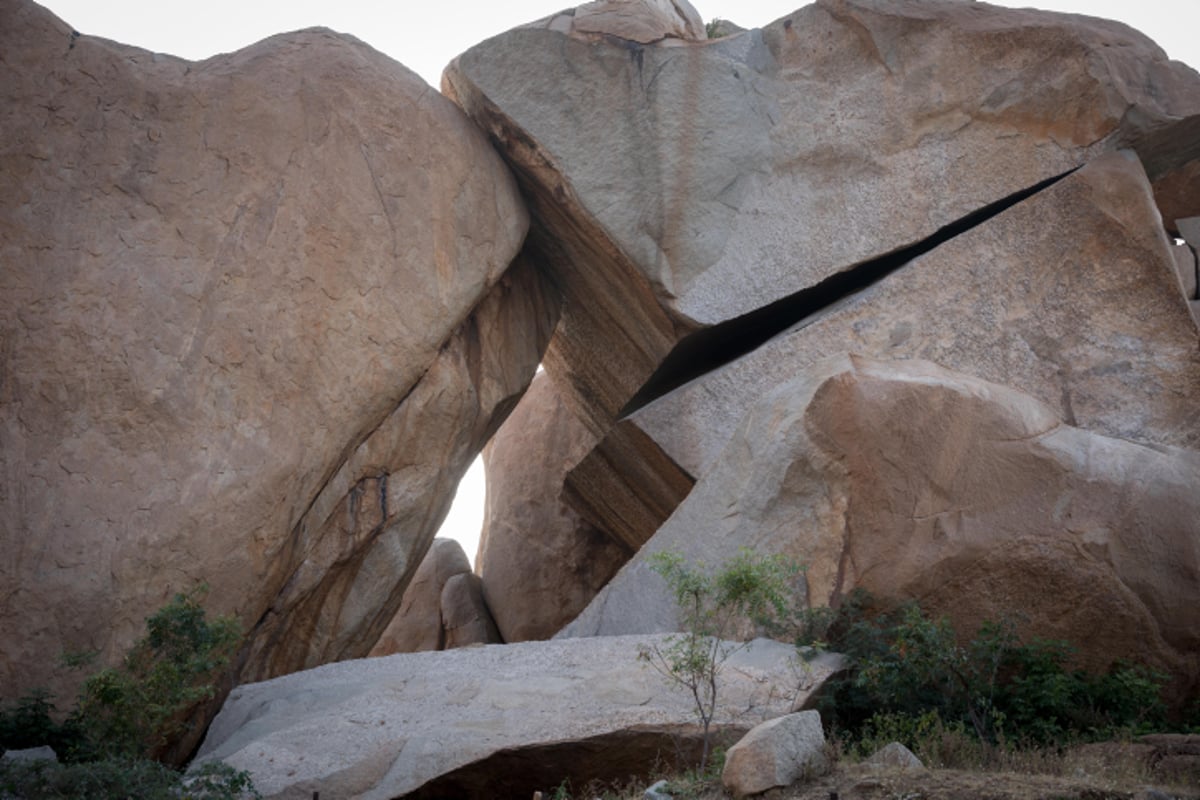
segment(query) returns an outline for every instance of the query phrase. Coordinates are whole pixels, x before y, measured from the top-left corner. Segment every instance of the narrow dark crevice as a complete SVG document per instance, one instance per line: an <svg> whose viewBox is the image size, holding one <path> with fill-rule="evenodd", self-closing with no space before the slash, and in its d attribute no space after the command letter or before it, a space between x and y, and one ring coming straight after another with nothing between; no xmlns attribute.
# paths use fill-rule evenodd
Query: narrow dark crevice
<svg viewBox="0 0 1200 800"><path fill-rule="evenodd" d="M1026 188L980 208L945 226L923 240L836 273L815 284L753 311L699 331L679 341L651 376L621 410L617 418L622 419L682 385L702 375L715 370L753 351L780 333L850 296L866 289L900 269L910 262L969 230L986 222L1008 209L1051 186L1074 172L1076 168Z"/></svg>

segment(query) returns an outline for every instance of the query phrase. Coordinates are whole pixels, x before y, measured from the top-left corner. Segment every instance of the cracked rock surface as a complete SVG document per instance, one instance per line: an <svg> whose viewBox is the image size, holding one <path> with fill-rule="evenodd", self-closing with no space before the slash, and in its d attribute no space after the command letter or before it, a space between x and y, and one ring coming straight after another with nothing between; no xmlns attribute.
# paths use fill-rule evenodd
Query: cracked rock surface
<svg viewBox="0 0 1200 800"><path fill-rule="evenodd" d="M675 549L694 561L721 565L742 547L794 557L806 565L808 602L822 607L860 586L879 598L916 598L931 615L947 615L958 631L975 631L983 621L1019 611L1021 634L1066 640L1077 646L1081 665L1102 672L1118 659L1150 664L1174 676L1176 697L1194 689L1200 674L1200 610L1193 601L1200 578L1200 453L1175 447L1141 445L1065 425L1055 409L1022 392L919 360L885 361L852 355L817 364L753 404L709 471L661 529L561 636L585 636L673 630L674 600L646 562L653 552Z"/></svg>
<svg viewBox="0 0 1200 800"><path fill-rule="evenodd" d="M507 169L468 118L410 71L358 41L320 28L280 36L195 64L79 34L32 2L1 0L0 141L0 500L1 684L12 697L38 684L64 692L46 673L60 652L96 649L111 663L140 632L143 619L175 593L208 582L210 612L237 614L249 636L240 661L243 677L264 677L334 659L365 655L391 616L446 507L455 482L533 374L557 309L528 264L507 272L525 237L528 217Z"/></svg>
<svg viewBox="0 0 1200 800"><path fill-rule="evenodd" d="M316 789L326 796L381 800L398 797L515 797L552 789L566 777L579 786L596 776L637 774L695 749L698 732L690 693L673 685L638 656L641 646L663 646L663 636L624 636L565 642L534 642L390 656L331 665L235 689L209 731L196 763L217 758L250 773L265 799L310 797ZM841 666L841 657L828 652L800 666L793 646L759 638L727 660L722 675L722 700L713 726L720 732L740 734L764 720L792 711Z"/></svg>
<svg viewBox="0 0 1200 800"><path fill-rule="evenodd" d="M519 28L481 43L450 63L442 87L491 135L515 169L531 200L533 249L554 269L568 299L563 325L547 353L546 368L568 389L581 417L600 436L676 343L694 331L755 311L861 262L912 244L979 208L1079 165L1147 128L1200 112L1200 77L1126 25L1097 19L945 1L821 0L769 25L707 42L643 44L617 38L583 39L553 28Z"/></svg>

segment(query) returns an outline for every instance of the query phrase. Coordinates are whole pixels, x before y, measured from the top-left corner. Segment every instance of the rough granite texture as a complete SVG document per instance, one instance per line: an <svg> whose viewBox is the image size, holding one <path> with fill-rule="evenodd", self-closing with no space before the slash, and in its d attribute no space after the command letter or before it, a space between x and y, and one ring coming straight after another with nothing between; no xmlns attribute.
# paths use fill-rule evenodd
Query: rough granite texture
<svg viewBox="0 0 1200 800"><path fill-rule="evenodd" d="M621 745L632 734L657 732L663 753L673 750L672 735L695 736L692 697L638 658L640 648L663 643L663 637L602 637L568 642L534 642L392 656L340 663L235 689L210 729L195 764L215 758L249 772L266 799L311 798L313 791L338 799L390 800L502 752L524 750L532 761L565 752L561 775L567 777L588 766L567 745L607 745L632 758ZM793 646L758 639L725 662L716 728L744 731L765 720L791 711L841 665L840 657L829 653L798 667ZM503 793L504 772L495 772L490 783L494 796L531 795L530 786Z"/></svg>
<svg viewBox="0 0 1200 800"><path fill-rule="evenodd" d="M762 723L751 730L726 752L725 764L721 776L724 787L739 798L762 793L774 788L787 787L796 782L822 774L830 767L825 749L825 739L819 713L813 709L787 715Z"/></svg>
<svg viewBox="0 0 1200 800"><path fill-rule="evenodd" d="M441 605L442 590L448 580L455 575L471 572L471 564L460 543L453 539L435 538L406 589L399 609L369 653L371 657L403 653L441 650L446 646L442 622Z"/></svg>
<svg viewBox="0 0 1200 800"><path fill-rule="evenodd" d="M1200 448L1200 338L1179 282L1174 258L1140 165L1124 154L1109 154L897 269L888 276L795 325L737 361L688 383L638 412L631 420L691 474L702 475L720 452L747 409L774 386L787 382L822 360L844 352L891 359L920 358L1024 391L1053 407L1070 424L1102 434L1154 444Z"/></svg>
<svg viewBox="0 0 1200 800"><path fill-rule="evenodd" d="M61 652L95 649L111 664L141 631L143 619L177 592L207 581L210 612L237 614L249 634L242 676L269 675L367 652L392 615L447 506L454 482L532 377L557 309L529 268L505 275L526 233L528 216L509 171L470 120L406 68L352 38L317 29L278 36L195 64L84 35L27 0L0 0L0 261L0 586L1 693L9 699L42 684L69 698L73 691L46 673Z"/></svg>
<svg viewBox="0 0 1200 800"><path fill-rule="evenodd" d="M642 45L613 38L600 40L546 27L515 29L477 45L448 65L442 89L487 130L515 169L531 201L533 250L556 271L568 300L566 316L547 355L546 367L570 392L581 418L600 435L678 341L698 328L736 319L858 264L916 242L977 209L1073 168L1150 128L1200 112L1200 76L1126 25L1088 17L941 0L820 0L763 28L704 42Z"/></svg>
<svg viewBox="0 0 1200 800"><path fill-rule="evenodd" d="M807 601L814 607L834 604L858 586L883 599L917 598L928 613L948 616L959 631L975 631L982 622L1020 611L1022 635L1067 640L1077 648L1079 665L1101 672L1120 659L1151 665L1173 676L1172 696L1177 699L1200 684L1200 518L1200 453L1161 445L1149 446L1098 435L1064 423L1055 409L1019 391L918 360L882 361L849 355L823 363L761 398L750 410L710 470L661 529L560 636L600 636L675 629L674 599L646 561L656 551L679 551L690 561L723 564L742 547L789 556L806 565Z"/></svg>
<svg viewBox="0 0 1200 800"><path fill-rule="evenodd" d="M485 601L506 643L548 638L576 616L634 552L584 519L563 501L563 482L567 472L592 448L596 440L565 404L559 390L545 372L537 375L515 409L484 449L487 489L478 565Z"/></svg>

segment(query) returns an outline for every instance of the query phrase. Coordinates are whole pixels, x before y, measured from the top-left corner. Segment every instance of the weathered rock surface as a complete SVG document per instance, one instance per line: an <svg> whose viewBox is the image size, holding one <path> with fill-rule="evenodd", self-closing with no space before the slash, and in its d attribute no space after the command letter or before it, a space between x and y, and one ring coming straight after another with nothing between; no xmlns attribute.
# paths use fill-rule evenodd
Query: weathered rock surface
<svg viewBox="0 0 1200 800"><path fill-rule="evenodd" d="M1137 152L1154 187L1155 199L1167 229L1174 234L1179 232L1176 221L1184 218L1200 216L1200 113L1174 121L1134 136L1128 145Z"/></svg>
<svg viewBox="0 0 1200 800"><path fill-rule="evenodd" d="M679 341L700 328L734 321L825 282L854 265L921 241L967 214L1056 176L1149 130L1200 112L1200 76L1124 25L1098 19L992 7L980 3L822 0L764 28L703 43L662 45L583 39L549 27L516 29L472 48L447 67L442 88L491 134L513 164L533 204L532 250L556 270L568 300L566 316L546 357L546 369L568 389L583 421L601 435Z"/></svg>
<svg viewBox="0 0 1200 800"><path fill-rule="evenodd" d="M577 7L571 12L550 17L544 24L551 29L568 31L572 36L604 35L644 44L649 44L669 38L698 41L707 39L704 22L693 6L686 0L596 0Z"/></svg>
<svg viewBox="0 0 1200 800"><path fill-rule="evenodd" d="M853 356L827 363L778 388L751 409L716 462L668 522L561 635L601 635L673 629L675 607L661 579L646 567L650 553L672 549L707 564L723 564L741 547L793 556L807 565L807 599L812 606L827 606L858 586L884 598L915 598L934 615L946 615L964 632L1019 608L1025 635L1069 640L1079 648L1081 666L1102 670L1118 659L1151 664L1177 677L1181 691L1200 676L1200 553L1200 453L1161 445L1143 445L1102 436L1064 424L1054 409L1021 392L917 360L884 362Z"/></svg>
<svg viewBox="0 0 1200 800"><path fill-rule="evenodd" d="M751 730L727 751L722 776L722 784L738 798L759 794L774 788L790 786L797 781L823 774L829 767L828 757L825 752L825 740L819 713L813 709L786 715L760 724Z"/></svg>
<svg viewBox="0 0 1200 800"><path fill-rule="evenodd" d="M608 637L568 642L539 642L400 655L335 664L235 689L209 731L197 763L216 758L250 772L265 798L325 796L343 798L526 796L536 789L551 790L564 779L581 786L593 777L627 776L652 767L655 757L675 758L677 743L690 753L697 735L691 698L638 658L639 648L662 640L655 637ZM769 718L787 713L807 694L797 689L793 647L759 639L729 660L724 671L718 728L739 733ZM815 689L841 661L830 653L814 664Z"/></svg>
<svg viewBox="0 0 1200 800"><path fill-rule="evenodd" d="M864 760L865 765L881 768L914 769L924 769L924 765L915 754L901 743L893 741L883 747Z"/></svg>
<svg viewBox="0 0 1200 800"><path fill-rule="evenodd" d="M443 587L452 576L471 572L471 564L459 543L453 539L435 538L405 591L398 611L369 653L372 657L403 653L441 650L446 646L442 622L441 601Z"/></svg>
<svg viewBox="0 0 1200 800"><path fill-rule="evenodd" d="M77 34L33 2L1 0L0 153L0 584L5 587L0 616L0 683L6 696L48 683L46 668L64 650L98 649L111 661L139 634L143 618L176 592L207 580L212 611L236 613L249 629L242 676L265 676L367 652L391 617L445 510L453 484L531 377L557 313L554 300L528 266L506 273L526 232L527 215L507 169L471 122L406 69L356 40L318 29L275 37L236 53L192 63Z"/></svg>
<svg viewBox="0 0 1200 800"><path fill-rule="evenodd" d="M557 387L544 372L535 377L526 394L484 450L487 492L478 566L486 602L505 642L547 639L577 615L634 552L584 520L562 500L564 476L595 444L595 438L566 406Z"/></svg>
<svg viewBox="0 0 1200 800"><path fill-rule="evenodd" d="M486 605L479 576L468 572L453 576L445 585L441 597L441 616L446 649L475 645L500 643L502 640L494 621Z"/></svg>
<svg viewBox="0 0 1200 800"><path fill-rule="evenodd" d="M1150 443L1198 448L1200 439L1200 341L1177 277L1174 259L1140 165L1122 154L1109 154L902 266L887 276L820 311L735 362L678 389L638 412L631 420L676 462L694 475L704 474L756 398L831 356L852 352L879 358L920 358L1023 391L1054 407L1067 423L1109 436Z"/></svg>

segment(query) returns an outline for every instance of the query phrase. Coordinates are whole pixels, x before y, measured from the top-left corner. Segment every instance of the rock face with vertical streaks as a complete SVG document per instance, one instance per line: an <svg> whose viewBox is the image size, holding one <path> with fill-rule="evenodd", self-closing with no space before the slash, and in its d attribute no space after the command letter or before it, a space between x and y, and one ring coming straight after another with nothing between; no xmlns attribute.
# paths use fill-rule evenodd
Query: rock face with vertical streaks
<svg viewBox="0 0 1200 800"><path fill-rule="evenodd" d="M820 0L762 28L693 44L670 38L648 44L616 34L600 39L560 25L521 27L477 45L450 63L442 86L497 142L523 183L535 218L530 244L557 273L567 299L566 316L545 361L585 423L601 436L632 397L668 388L679 375L660 375L649 389L646 384L672 350L693 371L719 355L711 344L686 346L697 330L738 322L744 328L766 325L783 300L830 285L853 266L917 243L976 211L1063 173L1156 127L1200 113L1200 81L1193 70L1169 60L1153 42L1124 25L1097 19L938 0ZM1175 162L1187 157L1168 146Z"/></svg>

